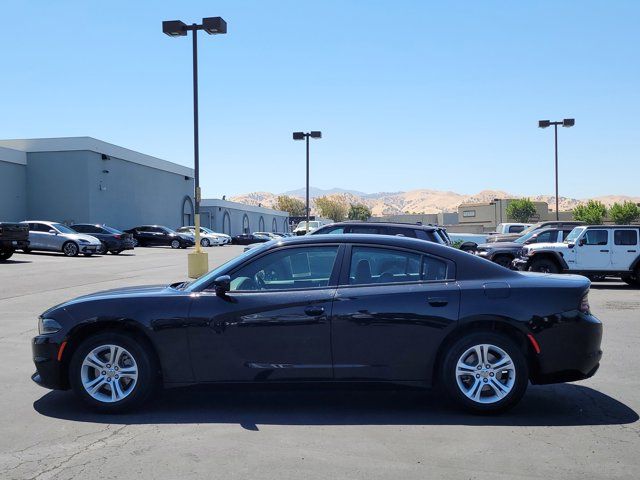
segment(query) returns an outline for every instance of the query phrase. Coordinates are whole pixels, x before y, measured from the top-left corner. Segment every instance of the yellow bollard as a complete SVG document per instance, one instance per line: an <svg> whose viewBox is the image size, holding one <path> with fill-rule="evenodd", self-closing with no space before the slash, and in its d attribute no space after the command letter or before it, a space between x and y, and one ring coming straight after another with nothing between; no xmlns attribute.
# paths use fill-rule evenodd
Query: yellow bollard
<svg viewBox="0 0 640 480"><path fill-rule="evenodd" d="M188 254L188 277L196 279L208 272L208 253L202 251L202 248L200 242L200 214L195 214L195 251Z"/></svg>

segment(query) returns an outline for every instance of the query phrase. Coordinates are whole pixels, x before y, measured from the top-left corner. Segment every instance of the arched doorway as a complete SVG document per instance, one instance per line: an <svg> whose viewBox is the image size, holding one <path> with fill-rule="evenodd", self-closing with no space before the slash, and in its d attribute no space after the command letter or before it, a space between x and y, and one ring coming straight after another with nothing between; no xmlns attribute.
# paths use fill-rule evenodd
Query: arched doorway
<svg viewBox="0 0 640 480"><path fill-rule="evenodd" d="M223 216L223 220L222 225L223 233L230 235L231 233L230 217L228 212L226 211L225 211Z"/></svg>
<svg viewBox="0 0 640 480"><path fill-rule="evenodd" d="M277 223L275 218L273 218L272 223L272 232L277 232Z"/></svg>
<svg viewBox="0 0 640 480"><path fill-rule="evenodd" d="M288 220L286 217L283 221L283 233L288 233L289 231L288 224Z"/></svg>
<svg viewBox="0 0 640 480"><path fill-rule="evenodd" d="M262 232L265 231L264 217L260 216L259 221L259 226L258 230Z"/></svg>
<svg viewBox="0 0 640 480"><path fill-rule="evenodd" d="M244 234L250 233L249 231L250 227L249 220L248 216L245 213L243 217L243 222L242 233L246 233Z"/></svg>
<svg viewBox="0 0 640 480"><path fill-rule="evenodd" d="M194 224L194 208L192 200L189 196L185 196L183 200L182 211L182 226L190 226Z"/></svg>

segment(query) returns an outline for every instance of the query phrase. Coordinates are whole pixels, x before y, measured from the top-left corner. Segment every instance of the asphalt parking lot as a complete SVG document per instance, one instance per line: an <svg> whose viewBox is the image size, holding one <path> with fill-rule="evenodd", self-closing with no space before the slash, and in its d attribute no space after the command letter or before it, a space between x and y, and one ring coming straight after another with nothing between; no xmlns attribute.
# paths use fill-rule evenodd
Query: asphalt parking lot
<svg viewBox="0 0 640 480"><path fill-rule="evenodd" d="M0 269L0 479L130 478L244 478L259 479L396 478L509 479L524 478L567 479L638 478L640 467L640 378L634 367L640 341L640 291L614 281L593 284L590 296L592 311L605 322L603 365L593 379L573 384L531 387L522 402L509 413L496 417L471 416L456 410L432 392L396 389L360 391L348 388L299 389L215 388L170 390L140 413L104 417L86 410L70 392L51 392L33 384L30 339L36 332L36 318L44 309L74 296L129 285L167 283L186 279L186 251L163 248L140 248L130 255L67 258L59 254L17 254ZM240 253L243 246L208 248L210 268Z"/></svg>

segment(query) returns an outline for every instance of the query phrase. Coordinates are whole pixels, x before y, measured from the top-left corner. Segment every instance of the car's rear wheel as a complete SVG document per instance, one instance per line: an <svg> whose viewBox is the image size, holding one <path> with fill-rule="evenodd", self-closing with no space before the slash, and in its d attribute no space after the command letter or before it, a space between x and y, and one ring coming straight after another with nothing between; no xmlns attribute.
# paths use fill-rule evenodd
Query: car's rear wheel
<svg viewBox="0 0 640 480"><path fill-rule="evenodd" d="M133 246L135 247L142 246L136 238L133 238Z"/></svg>
<svg viewBox="0 0 640 480"><path fill-rule="evenodd" d="M0 252L0 261L5 261L7 260L13 255L14 251L12 250L8 251L4 251Z"/></svg>
<svg viewBox="0 0 640 480"><path fill-rule="evenodd" d="M209 247L210 245L210 240L206 238L202 238L200 242L202 247Z"/></svg>
<svg viewBox="0 0 640 480"><path fill-rule="evenodd" d="M158 369L154 356L145 343L130 335L119 333L99 333L84 340L75 351L70 362L69 379L74 392L89 406L107 413L124 411L140 406L152 395L158 384Z"/></svg>
<svg viewBox="0 0 640 480"><path fill-rule="evenodd" d="M536 259L532 261L529 271L544 273L551 273L555 274L560 272L558 265L552 260L544 258L540 259Z"/></svg>
<svg viewBox="0 0 640 480"><path fill-rule="evenodd" d="M495 263L506 268L510 267L513 258L507 255L498 255L493 259L494 263Z"/></svg>
<svg viewBox="0 0 640 480"><path fill-rule="evenodd" d="M68 242L67 242L63 245L62 250L65 256L72 257L77 256L79 252L79 248L77 244L74 242L70 241Z"/></svg>
<svg viewBox="0 0 640 480"><path fill-rule="evenodd" d="M120 254L123 250L113 250L112 249L111 254L116 255Z"/></svg>
<svg viewBox="0 0 640 480"><path fill-rule="evenodd" d="M441 380L449 396L465 409L475 413L498 413L513 407L524 396L528 383L528 367L526 359L519 347L509 337L493 332L477 332L468 334L455 342L446 353L442 365Z"/></svg>
<svg viewBox="0 0 640 480"><path fill-rule="evenodd" d="M32 251L30 248L23 248L22 251L23 253L28 254Z"/></svg>
<svg viewBox="0 0 640 480"><path fill-rule="evenodd" d="M635 270L633 274L628 274L621 276L621 279L626 283L631 286L638 287L640 287L640 266L635 269Z"/></svg>
<svg viewBox="0 0 640 480"><path fill-rule="evenodd" d="M177 249L181 247L181 246L180 242L177 240L173 240L170 245L172 247L170 248Z"/></svg>
<svg viewBox="0 0 640 480"><path fill-rule="evenodd" d="M106 254L108 251L107 246L104 242L100 242L100 246L98 248L96 252L98 254Z"/></svg>

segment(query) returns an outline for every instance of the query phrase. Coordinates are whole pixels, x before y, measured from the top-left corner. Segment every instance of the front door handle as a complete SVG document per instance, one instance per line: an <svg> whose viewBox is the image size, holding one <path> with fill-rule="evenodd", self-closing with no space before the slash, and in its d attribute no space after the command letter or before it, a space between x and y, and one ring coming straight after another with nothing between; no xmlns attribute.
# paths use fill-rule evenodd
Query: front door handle
<svg viewBox="0 0 640 480"><path fill-rule="evenodd" d="M324 307L316 306L309 306L304 309L306 315L311 316L318 316L322 315L325 311Z"/></svg>
<svg viewBox="0 0 640 480"><path fill-rule="evenodd" d="M448 299L444 297L428 297L428 302L431 306L438 307L446 306L448 303Z"/></svg>
<svg viewBox="0 0 640 480"><path fill-rule="evenodd" d="M609 252L610 251L606 249L602 249L602 250L599 251L605 253Z"/></svg>

